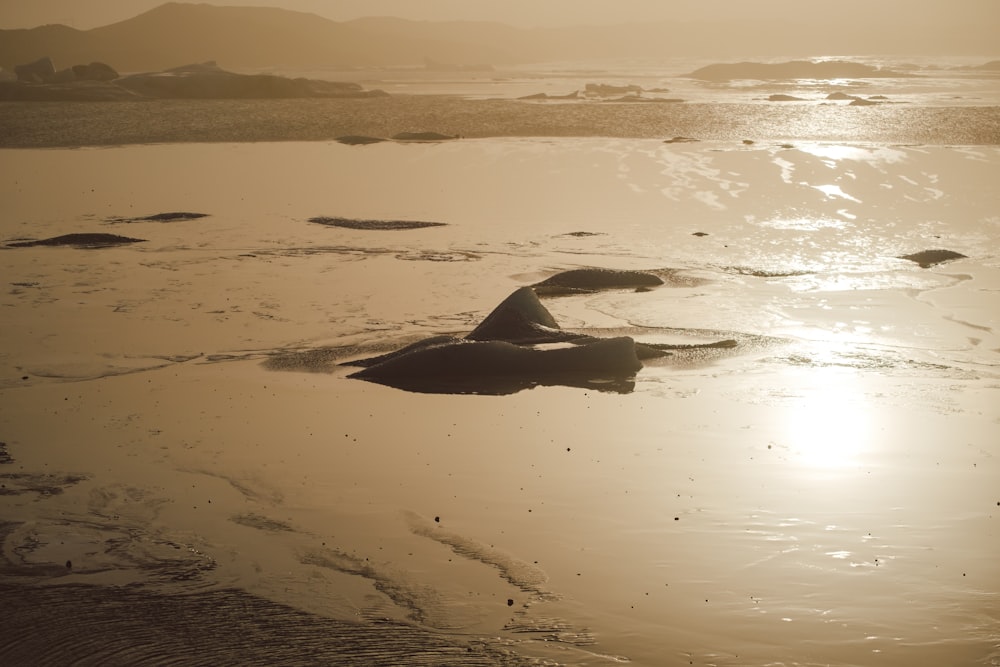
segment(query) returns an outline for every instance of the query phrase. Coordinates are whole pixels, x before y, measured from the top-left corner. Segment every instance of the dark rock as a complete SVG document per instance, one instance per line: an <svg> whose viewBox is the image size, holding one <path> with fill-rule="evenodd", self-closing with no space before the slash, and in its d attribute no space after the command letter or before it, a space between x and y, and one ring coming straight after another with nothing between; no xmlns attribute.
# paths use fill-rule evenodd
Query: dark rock
<svg viewBox="0 0 1000 667"><path fill-rule="evenodd" d="M696 232L692 233L692 235L698 237L702 237L707 236L710 234L703 232Z"/></svg>
<svg viewBox="0 0 1000 667"><path fill-rule="evenodd" d="M141 221L150 221L165 222L183 220L189 220L207 217L208 214L189 212L165 212L135 219Z"/></svg>
<svg viewBox="0 0 1000 667"><path fill-rule="evenodd" d="M662 143L670 144L679 143L692 143L700 141L700 140L693 138L681 136L676 136L672 138L666 140Z"/></svg>
<svg viewBox="0 0 1000 667"><path fill-rule="evenodd" d="M579 95L578 91L574 91L565 95L550 95L546 93L540 93L524 96L517 98L520 100L532 101L533 100L579 100Z"/></svg>
<svg viewBox="0 0 1000 667"><path fill-rule="evenodd" d="M535 291L530 287L522 287L514 292L496 307L472 332L467 335L465 339L481 341L495 340L525 344L547 343L580 339L581 335L563 332L554 318L539 300Z"/></svg>
<svg viewBox="0 0 1000 667"><path fill-rule="evenodd" d="M365 91L359 84L346 82L334 82L299 78L295 79L267 74L239 74L222 70L213 61L177 67L160 72L137 74L116 80L117 85L145 97L165 99L256 99L328 97L333 98L359 98L387 95L382 91Z"/></svg>
<svg viewBox="0 0 1000 667"><path fill-rule="evenodd" d="M827 100L836 101L844 101L860 99L857 96L838 91L839 92L830 93L826 98Z"/></svg>
<svg viewBox="0 0 1000 667"><path fill-rule="evenodd" d="M944 249L930 249L911 254L900 256L899 258L915 262L922 268L928 268L937 264L957 259L968 257L960 253Z"/></svg>
<svg viewBox="0 0 1000 667"><path fill-rule="evenodd" d="M15 72L18 81L29 83L43 83L49 80L56 72L53 61L47 56L30 63L15 66Z"/></svg>
<svg viewBox="0 0 1000 667"><path fill-rule="evenodd" d="M588 96L607 97L618 96L630 94L637 95L641 94L643 90L640 86L631 84L625 85L597 84L595 83L587 83L584 90L584 94Z"/></svg>
<svg viewBox="0 0 1000 667"><path fill-rule="evenodd" d="M586 384L600 379L629 378L643 367L637 356L633 339L627 337L596 339L583 345L549 349L526 347L502 341L461 341L425 346L355 373L349 377L378 382L416 391L468 393L509 393L510 389L549 383L576 386L575 382Z"/></svg>
<svg viewBox="0 0 1000 667"><path fill-rule="evenodd" d="M384 220L366 220L319 216L310 218L308 222L330 226L353 229L364 230L387 231L406 230L442 226L446 226L446 223L422 221Z"/></svg>
<svg viewBox="0 0 1000 667"><path fill-rule="evenodd" d="M360 135L347 135L336 138L337 142L347 145L366 145L384 142L389 140L382 138Z"/></svg>
<svg viewBox="0 0 1000 667"><path fill-rule="evenodd" d="M508 296L464 339L447 336L436 336L377 357L348 363L366 368L350 376L418 392L504 394L539 385L561 385L593 388L606 391L631 391L633 384L630 378L643 366L638 359L662 356L666 353L646 346L639 346L631 338L623 337L606 339L563 331L530 287L523 287ZM563 343L561 347L533 347L533 345Z"/></svg>
<svg viewBox="0 0 1000 667"><path fill-rule="evenodd" d="M803 98L785 94L773 94L768 97L768 101L776 102L793 101L805 101L805 99Z"/></svg>
<svg viewBox="0 0 1000 667"><path fill-rule="evenodd" d="M62 246L69 246L87 249L109 247L141 242L145 242L145 239L132 238L118 235L102 233L73 233L40 240L8 243L8 247Z"/></svg>
<svg viewBox="0 0 1000 667"><path fill-rule="evenodd" d="M619 270L595 268L569 270L555 275L533 285L537 289L541 289L544 294L563 289L586 291L595 291L604 289L631 288L642 286L654 287L665 283L659 276L652 273L641 271Z"/></svg>
<svg viewBox="0 0 1000 667"><path fill-rule="evenodd" d="M108 65L100 62L93 62L88 65L75 65L72 69L77 80L96 81L111 81L119 78L118 72Z"/></svg>
<svg viewBox="0 0 1000 667"><path fill-rule="evenodd" d="M868 106L877 105L881 103L881 102L869 99L857 98L849 102L849 106Z"/></svg>

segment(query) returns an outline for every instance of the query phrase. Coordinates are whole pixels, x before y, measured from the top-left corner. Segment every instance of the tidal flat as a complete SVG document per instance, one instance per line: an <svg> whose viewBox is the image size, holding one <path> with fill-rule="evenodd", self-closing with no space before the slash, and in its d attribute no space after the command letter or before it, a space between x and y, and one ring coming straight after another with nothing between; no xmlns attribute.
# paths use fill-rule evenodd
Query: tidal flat
<svg viewBox="0 0 1000 667"><path fill-rule="evenodd" d="M742 140L737 137L673 144L650 138L525 137L348 146L332 141L180 144L1 150L0 309L0 592L0 661L16 664L172 664L388 664L884 665L997 664L1000 659L1000 493L1000 343L996 297L1000 282L1000 149L994 145L898 145L890 141ZM429 336L467 334L508 294L566 270L591 267L654 272L668 279L649 290L613 289L541 298L564 329L682 346L734 339L736 346L647 360L624 390L540 385L510 394L416 393L353 379L343 362L388 351ZM70 234L115 234L144 242L97 248L16 245ZM442 223L434 226L321 225L314 218ZM928 249L963 255L924 266L905 257ZM157 220L157 214L181 211L202 216Z"/></svg>

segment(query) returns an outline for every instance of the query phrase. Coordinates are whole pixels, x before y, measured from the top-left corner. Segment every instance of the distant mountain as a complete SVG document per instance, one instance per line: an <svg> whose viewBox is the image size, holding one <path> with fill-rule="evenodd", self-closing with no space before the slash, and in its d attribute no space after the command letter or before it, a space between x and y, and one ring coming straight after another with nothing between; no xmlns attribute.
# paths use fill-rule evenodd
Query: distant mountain
<svg viewBox="0 0 1000 667"><path fill-rule="evenodd" d="M228 69L417 66L430 62L448 65L505 65L546 61L626 57L695 56L721 60L737 57L814 56L836 54L934 54L967 55L997 53L994 26L980 24L908 28L904 25L838 25L836 16L824 18L823 29L784 22L736 22L725 19L687 23L669 21L594 27L523 29L490 22L433 22L374 17L338 23L313 14L264 7L235 7L171 2L119 23L83 31L60 25L0 31L0 66L8 69L49 55L59 68L78 63L105 62L122 72L163 70L180 64L215 60Z"/></svg>

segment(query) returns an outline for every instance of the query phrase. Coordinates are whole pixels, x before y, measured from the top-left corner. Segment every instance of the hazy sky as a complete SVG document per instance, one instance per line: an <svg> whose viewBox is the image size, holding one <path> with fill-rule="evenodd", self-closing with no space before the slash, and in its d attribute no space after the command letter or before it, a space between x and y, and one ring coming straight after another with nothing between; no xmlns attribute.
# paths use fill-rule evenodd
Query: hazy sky
<svg viewBox="0 0 1000 667"><path fill-rule="evenodd" d="M275 6L318 14L336 20L346 20L363 16L387 15L426 20L495 20L526 27L630 22L673 18L688 19L715 17L782 19L787 18L808 18L814 20L845 18L901 26L923 23L939 24L989 21L997 24L1000 35L1000 0L669 0L476 0L213 0L210 5ZM24 28L50 23L61 23L84 29L124 20L162 4L165 0L0 0L0 28Z"/></svg>

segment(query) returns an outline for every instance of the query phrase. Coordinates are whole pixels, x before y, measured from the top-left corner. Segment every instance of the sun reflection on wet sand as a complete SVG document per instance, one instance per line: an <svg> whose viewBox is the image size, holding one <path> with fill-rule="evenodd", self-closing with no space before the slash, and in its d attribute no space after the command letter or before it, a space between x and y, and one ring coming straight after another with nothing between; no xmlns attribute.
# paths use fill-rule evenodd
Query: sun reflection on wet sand
<svg viewBox="0 0 1000 667"><path fill-rule="evenodd" d="M859 393L852 382L854 371L840 369L811 367L808 372L809 384L801 388L782 430L787 440L786 444L793 459L808 469L819 472L828 472L855 466L860 462L863 455L871 448L874 438L875 421L871 412L864 403L864 396Z"/></svg>

